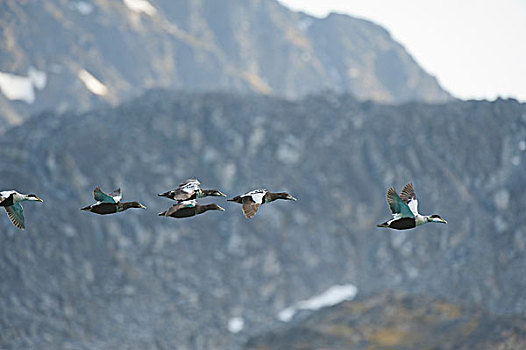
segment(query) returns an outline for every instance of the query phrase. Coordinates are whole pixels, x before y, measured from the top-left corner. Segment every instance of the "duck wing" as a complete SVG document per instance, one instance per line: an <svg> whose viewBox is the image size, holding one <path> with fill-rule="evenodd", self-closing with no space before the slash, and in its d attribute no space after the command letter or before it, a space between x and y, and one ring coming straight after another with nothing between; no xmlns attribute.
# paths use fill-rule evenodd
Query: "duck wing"
<svg viewBox="0 0 526 350"><path fill-rule="evenodd" d="M197 204L198 203L194 200L190 200L188 201L183 201L176 204L175 204L171 207L165 212L165 216L170 216L180 210L184 208L191 208L196 206Z"/></svg>
<svg viewBox="0 0 526 350"><path fill-rule="evenodd" d="M411 211L415 216L418 215L418 202L412 183L408 183L403 189L400 194L400 198L408 205Z"/></svg>
<svg viewBox="0 0 526 350"><path fill-rule="evenodd" d="M262 204L262 201L263 195L259 196L261 197L260 203L258 203L254 200L253 196L242 196L241 201L242 199L242 210L246 218L253 218L256 214L260 205ZM258 198L257 196L256 199Z"/></svg>
<svg viewBox="0 0 526 350"><path fill-rule="evenodd" d="M393 187L390 187L387 193L387 201L394 218L396 219L403 218L414 218L415 216L407 204L407 203L402 200Z"/></svg>
<svg viewBox="0 0 526 350"><path fill-rule="evenodd" d="M16 203L12 205L11 206L5 207L5 209L9 218L13 224L17 227L21 229L25 229L25 225L22 205L20 203Z"/></svg>
<svg viewBox="0 0 526 350"><path fill-rule="evenodd" d="M121 190L119 187L118 189L109 194L109 196L111 196L116 203L120 202L122 198L122 195Z"/></svg>
<svg viewBox="0 0 526 350"><path fill-rule="evenodd" d="M192 199L190 198L195 198L195 196L196 192L200 189L199 185L199 181L196 180L198 179L191 179L193 180L188 180L180 185L177 189L173 190L173 199L180 201L186 201Z"/></svg>
<svg viewBox="0 0 526 350"><path fill-rule="evenodd" d="M0 192L0 206L4 206L5 207L13 205L13 197L14 193L17 193L14 191L4 191Z"/></svg>
<svg viewBox="0 0 526 350"><path fill-rule="evenodd" d="M197 179L198 178L191 178L186 180L180 184L179 183L179 188L188 185L193 184L199 187L200 183Z"/></svg>
<svg viewBox="0 0 526 350"><path fill-rule="evenodd" d="M113 196L107 194L100 189L100 187L98 187L94 189L94 199L99 202L106 203L112 203L116 204L117 202Z"/></svg>
<svg viewBox="0 0 526 350"><path fill-rule="evenodd" d="M241 196L242 198L246 197L250 197L256 203L263 204L263 201L265 196L268 192L268 190L264 189L257 189L252 191L251 191Z"/></svg>

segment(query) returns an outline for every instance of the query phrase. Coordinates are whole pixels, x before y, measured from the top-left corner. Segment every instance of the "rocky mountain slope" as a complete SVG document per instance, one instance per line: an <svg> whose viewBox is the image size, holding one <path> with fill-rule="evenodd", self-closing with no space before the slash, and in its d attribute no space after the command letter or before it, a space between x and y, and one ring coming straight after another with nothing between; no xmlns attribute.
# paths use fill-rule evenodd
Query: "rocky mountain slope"
<svg viewBox="0 0 526 350"><path fill-rule="evenodd" d="M84 110L102 103L115 104L155 87L183 89L190 91L250 91L294 98L329 89L341 92L350 92L359 98L390 102L417 100L440 102L450 98L433 77L421 69L403 47L392 39L386 30L368 21L334 14L322 19L292 12L274 0L228 0L219 2L212 0L127 0L119 1L97 0L53 0L42 2L7 0L0 3L0 131L11 125L19 124L32 113L50 109L61 111L69 109Z"/></svg>
<svg viewBox="0 0 526 350"><path fill-rule="evenodd" d="M307 350L311 349L396 350L469 350L522 349L526 348L526 319L520 317L496 316L483 311L479 307L455 305L423 296L392 293L384 293L343 303L330 309L322 310L300 322L284 329L251 339L245 349L263 350L296 349Z"/></svg>
<svg viewBox="0 0 526 350"><path fill-rule="evenodd" d="M105 108L87 113L41 114L0 138L1 187L39 194L45 203L25 203L26 231L16 230L5 217L0 217L0 348L48 349L149 348L211 349L240 348L249 338L280 326L278 312L335 284L353 283L364 296L389 288L453 302L476 303L496 314L525 315L526 232L523 209L526 205L526 105L513 100L455 102L439 105L413 103L392 107L330 94L314 96L295 102L263 96L240 96L225 94L191 94L156 91L116 108ZM265 204L253 220L243 218L239 205L216 199L226 212L212 212L193 219L175 220L156 216L171 205L171 201L155 196L191 176L197 176L205 187L217 188L232 196L257 187L292 193L299 201ZM384 192L393 184L398 190L409 181L414 182L422 213L438 213L448 220L448 225L430 224L411 231L394 232L374 227L389 217ZM92 201L92 189L100 185L106 192L121 186L125 199L140 201L149 208L103 217L78 210ZM239 325L233 334L231 323Z"/></svg>

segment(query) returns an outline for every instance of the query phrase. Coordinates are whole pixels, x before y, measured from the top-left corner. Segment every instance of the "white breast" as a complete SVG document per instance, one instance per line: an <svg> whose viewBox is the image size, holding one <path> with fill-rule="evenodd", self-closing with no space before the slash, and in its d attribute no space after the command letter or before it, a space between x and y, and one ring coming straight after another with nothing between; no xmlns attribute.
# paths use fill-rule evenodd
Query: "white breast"
<svg viewBox="0 0 526 350"><path fill-rule="evenodd" d="M427 221L425 217L419 214L415 215L415 222L416 226L419 226L424 224L428 222Z"/></svg>

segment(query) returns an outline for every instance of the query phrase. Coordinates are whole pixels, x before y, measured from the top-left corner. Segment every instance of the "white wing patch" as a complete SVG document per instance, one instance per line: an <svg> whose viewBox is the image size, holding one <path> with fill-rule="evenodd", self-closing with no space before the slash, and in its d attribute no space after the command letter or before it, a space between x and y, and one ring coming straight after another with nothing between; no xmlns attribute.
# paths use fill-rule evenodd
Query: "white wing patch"
<svg viewBox="0 0 526 350"><path fill-rule="evenodd" d="M110 195L114 200L117 204L118 203L121 201L122 197L122 193L120 189L117 189L117 190L111 193L110 194Z"/></svg>
<svg viewBox="0 0 526 350"><path fill-rule="evenodd" d="M180 189L184 192L188 194L190 194L196 191L198 191L199 187L199 182L197 181L193 182L191 182L187 183L180 187Z"/></svg>
<svg viewBox="0 0 526 350"><path fill-rule="evenodd" d="M8 197L13 193L17 193L15 192L17 191L11 190L7 191L4 191L0 192L0 197L4 198L4 199Z"/></svg>
<svg viewBox="0 0 526 350"><path fill-rule="evenodd" d="M258 189L249 192L241 196L242 197L251 197L253 201L257 204L263 204L263 199L265 195L268 191L264 189Z"/></svg>
<svg viewBox="0 0 526 350"><path fill-rule="evenodd" d="M407 204L412 212L415 216L415 217L419 215L418 212L418 201L415 197L415 199L411 199Z"/></svg>

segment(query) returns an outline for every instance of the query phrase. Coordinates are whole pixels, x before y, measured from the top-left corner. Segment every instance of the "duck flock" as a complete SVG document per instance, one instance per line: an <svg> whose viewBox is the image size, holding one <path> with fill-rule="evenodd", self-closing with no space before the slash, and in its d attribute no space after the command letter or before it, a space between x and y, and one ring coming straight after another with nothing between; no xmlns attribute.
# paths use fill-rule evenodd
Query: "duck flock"
<svg viewBox="0 0 526 350"><path fill-rule="evenodd" d="M197 199L210 196L221 197L227 196L219 190L201 189L200 184L196 177L182 182L177 188L157 195L176 201L174 205L158 215L166 217L185 218L205 213L210 210L216 210L225 211L225 209L214 203L202 205L198 203ZM376 226L393 229L402 230L414 228L430 222L441 223L448 223L438 215L422 215L418 213L418 201L412 183L408 183L398 195L394 188L390 187L387 193L387 202L392 213L392 219ZM121 201L122 195L120 188L108 194L98 187L92 192L96 202L88 206L81 208L81 210L101 215L114 214L132 208L147 208L137 201L125 202ZM285 192L271 192L265 189L256 189L226 200L237 203L242 204L242 212L246 218L253 218L262 204L269 203L279 199L296 201L296 198ZM34 194L22 194L14 190L0 192L0 207L4 207L12 224L20 229L25 229L25 221L21 201L33 201L44 202Z"/></svg>

